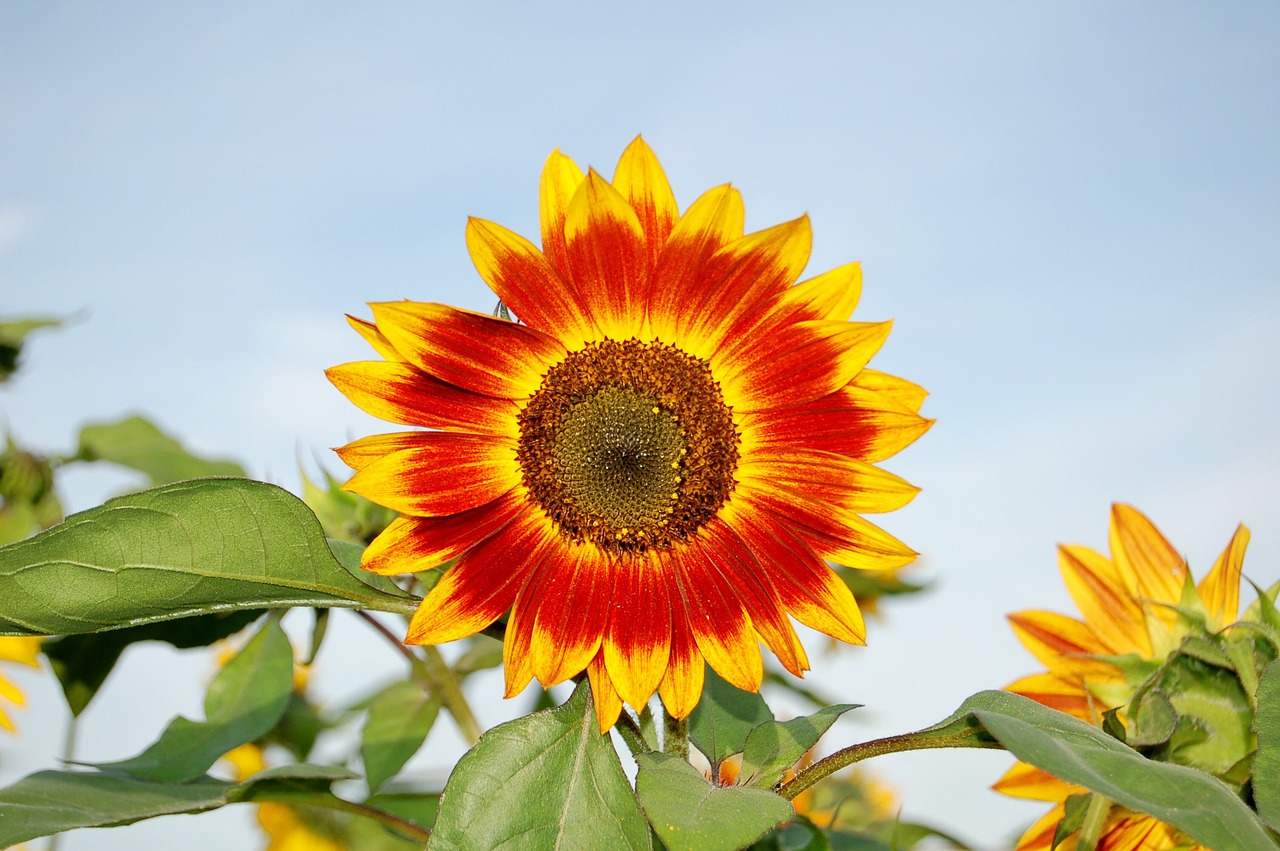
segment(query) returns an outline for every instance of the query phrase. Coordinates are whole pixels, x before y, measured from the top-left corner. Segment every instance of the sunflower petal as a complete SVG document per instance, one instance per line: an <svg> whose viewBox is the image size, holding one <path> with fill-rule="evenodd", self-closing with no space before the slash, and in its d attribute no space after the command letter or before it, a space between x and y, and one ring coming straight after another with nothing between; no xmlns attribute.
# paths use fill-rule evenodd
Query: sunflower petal
<svg viewBox="0 0 1280 851"><path fill-rule="evenodd" d="M444 381L474 392L505 399L524 399L540 386L542 376L548 366L561 360L567 352L555 338L527 326L444 305L409 302L371 304L378 326L395 347L413 364Z"/></svg>
<svg viewBox="0 0 1280 851"><path fill-rule="evenodd" d="M494 435L515 436L517 409L513 402L460 389L405 363L373 361L350 363L333 367L326 371L327 378L355 405L370 414L395 423L433 428L471 431Z"/></svg>
<svg viewBox="0 0 1280 851"><path fill-rule="evenodd" d="M1142 606L1126 591L1122 579L1111 562L1100 554L1088 548L1075 545L1059 546L1059 565L1066 587L1087 623L1099 640L1103 653L1117 656L1134 651L1148 657L1151 652L1151 642L1147 630Z"/></svg>
<svg viewBox="0 0 1280 851"><path fill-rule="evenodd" d="M528 566L526 577L513 601L506 625L503 642L504 697L509 699L524 691L535 675L533 644L533 632L537 611L530 604L530 595L540 581L544 563L540 562Z"/></svg>
<svg viewBox="0 0 1280 851"><path fill-rule="evenodd" d="M809 504L812 510L828 512L837 522L863 514L897 510L912 500L920 490L892 473L856 459L818 450L777 446L742 454L736 475L740 487L754 496L783 501L790 499Z"/></svg>
<svg viewBox="0 0 1280 851"><path fill-rule="evenodd" d="M776 514L822 558L849 567L868 570L882 570L900 567L913 561L917 554L895 537L856 515L851 515L835 520L816 506L807 506L794 501L780 502L773 498L765 496L758 500L761 507Z"/></svg>
<svg viewBox="0 0 1280 851"><path fill-rule="evenodd" d="M549 687L583 671L598 652L607 623L614 582L612 561L590 546L567 548L562 544L551 551L535 587L531 582L532 605L536 613L532 639L532 651L535 676L544 687Z"/></svg>
<svg viewBox="0 0 1280 851"><path fill-rule="evenodd" d="M521 483L521 473L515 458L515 442L500 439L444 432L418 432L413 446L390 453L360 469L343 487L400 513L422 516L440 516L458 513L494 501Z"/></svg>
<svg viewBox="0 0 1280 851"><path fill-rule="evenodd" d="M1232 623L1239 617L1239 594L1244 555L1251 535L1247 527L1239 525L1231 540L1210 571L1199 584L1198 591L1208 613L1213 627L1219 629Z"/></svg>
<svg viewBox="0 0 1280 851"><path fill-rule="evenodd" d="M666 672L659 686L659 693L667 712L677 719L687 717L697 705L703 689L705 674L705 660L698 647L688 620L690 616L678 587L672 588L672 631L669 660Z"/></svg>
<svg viewBox="0 0 1280 851"><path fill-rule="evenodd" d="M1178 603L1188 567L1182 557L1146 516L1131 506L1116 503L1112 509L1110 535L1110 543L1113 559L1122 576L1130 583L1131 593L1141 598L1168 603ZM1167 615L1171 622L1177 614L1161 608L1161 613Z"/></svg>
<svg viewBox="0 0 1280 851"><path fill-rule="evenodd" d="M348 324L362 336L378 354L388 361L395 361L404 362L404 357L391 344L381 332L374 323L347 315Z"/></svg>
<svg viewBox="0 0 1280 851"><path fill-rule="evenodd" d="M645 235L650 271L656 266L658 257L679 216L678 206L665 172L654 153L641 137L637 136L624 151L616 168L612 184L629 202L635 210Z"/></svg>
<svg viewBox="0 0 1280 851"><path fill-rule="evenodd" d="M574 161L557 149L551 153L544 165L540 180L539 205L540 223L544 254L551 264L565 279L570 275L564 229L566 214L571 200L585 178L584 174Z"/></svg>
<svg viewBox="0 0 1280 851"><path fill-rule="evenodd" d="M1051 673L1041 673L1022 678L1006 686L1005 690L1028 698L1047 707L1069 714L1086 722L1097 725L1101 722L1100 714L1106 707L1096 706L1085 687L1084 682L1076 677L1066 677Z"/></svg>
<svg viewBox="0 0 1280 851"><path fill-rule="evenodd" d="M406 644L440 644L475 634L493 622L511 607L532 566L539 563L544 549L554 540L541 519L526 513L467 552L454 567L448 570L419 606L410 623Z"/></svg>
<svg viewBox="0 0 1280 851"><path fill-rule="evenodd" d="M763 679L763 663L755 631L748 615L725 576L707 558L700 548L692 548L672 559L689 624L698 647L708 664L730 683L746 691L758 691Z"/></svg>
<svg viewBox="0 0 1280 851"><path fill-rule="evenodd" d="M1069 795L1083 791L1082 787L1067 783L1043 770L1019 761L1011 768L992 786L993 790L1015 797L1033 800L1052 802L1062 801Z"/></svg>
<svg viewBox="0 0 1280 851"><path fill-rule="evenodd" d="M356 440L334 450L341 460L351 468L358 471L387 456L397 452L416 448L421 445L423 432L417 431L370 435Z"/></svg>
<svg viewBox="0 0 1280 851"><path fill-rule="evenodd" d="M597 714L598 725L602 734L607 732L616 722L622 711L622 699L612 684L602 651L594 657L587 670Z"/></svg>
<svg viewBox="0 0 1280 851"><path fill-rule="evenodd" d="M1109 650L1086 624L1057 613L1042 611L1022 611L1008 616L1016 638L1053 673L1092 679L1114 679L1120 674L1113 665L1089 657L1108 654Z"/></svg>
<svg viewBox="0 0 1280 851"><path fill-rule="evenodd" d="M790 310L795 310L805 319L847 320L853 313L859 301L862 289L862 274L860 262L851 262L801 282L783 292L779 299L779 307Z"/></svg>
<svg viewBox="0 0 1280 851"><path fill-rule="evenodd" d="M571 201L565 219L568 263L573 283L581 292L592 294L595 320L599 328L611 338L625 340L642 332L646 294L649 276L644 232L634 209L607 181L591 170Z"/></svg>
<svg viewBox="0 0 1280 851"><path fill-rule="evenodd" d="M928 394L923 387L907 380L878 371L864 368L852 381L850 385L876 393L911 411L918 412Z"/></svg>
<svg viewBox="0 0 1280 851"><path fill-rule="evenodd" d="M597 336L589 307L589 300L584 298L573 283L556 270L543 254L529 241L499 225L485 220L472 218L467 224L466 241L473 262L481 277L501 300L512 309L520 320L559 339L572 349Z"/></svg>
<svg viewBox="0 0 1280 851"><path fill-rule="evenodd" d="M609 622L602 649L606 666L616 690L626 702L637 708L643 707L660 684L667 670L671 651L672 631L672 609L668 588L673 579L663 563L656 559L635 559L618 566L616 572Z"/></svg>
<svg viewBox="0 0 1280 851"><path fill-rule="evenodd" d="M412 573L436 567L459 556L502 528L525 506L525 497L516 491L509 492L496 500L466 511L440 517L415 517L402 515L394 520L366 548L362 557L362 568L376 574L389 575Z"/></svg>

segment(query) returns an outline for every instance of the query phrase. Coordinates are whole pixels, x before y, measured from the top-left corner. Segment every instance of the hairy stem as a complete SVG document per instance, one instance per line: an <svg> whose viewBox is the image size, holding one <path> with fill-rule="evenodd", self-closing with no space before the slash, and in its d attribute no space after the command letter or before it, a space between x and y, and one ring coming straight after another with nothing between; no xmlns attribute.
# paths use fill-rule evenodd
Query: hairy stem
<svg viewBox="0 0 1280 851"><path fill-rule="evenodd" d="M690 754L688 720L675 718L668 710L665 714L663 745L664 753L687 760Z"/></svg>

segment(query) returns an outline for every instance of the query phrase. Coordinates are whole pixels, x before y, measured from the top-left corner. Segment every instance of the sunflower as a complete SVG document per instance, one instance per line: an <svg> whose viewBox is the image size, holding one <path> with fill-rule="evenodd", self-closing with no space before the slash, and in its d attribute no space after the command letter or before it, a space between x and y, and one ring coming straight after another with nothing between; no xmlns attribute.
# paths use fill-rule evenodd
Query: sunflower
<svg viewBox="0 0 1280 851"><path fill-rule="evenodd" d="M1123 711L1149 674L1174 652L1194 628L1211 635L1238 621L1239 591L1244 553L1250 532L1241 525L1209 573L1194 586L1187 563L1147 517L1128 505L1113 505L1110 524L1111 559L1086 547L1070 545L1059 547L1059 569L1083 619L1042 611L1024 611L1009 616L1015 635L1048 670L1011 683L1006 689L1100 726L1109 710ZM1054 802L1055 806L1022 836L1018 850L1050 849L1068 797L1088 792L1023 763L1016 764L993 788L1011 796ZM1114 806L1101 830L1098 848L1119 851L1132 849L1201 848L1155 818ZM1056 847L1073 851L1075 837Z"/></svg>
<svg viewBox="0 0 1280 851"><path fill-rule="evenodd" d="M457 558L410 620L407 643L440 644L482 631L506 612L504 663L507 697L520 692L535 676L545 687L587 671L602 730L614 724L624 702L642 708L657 690L671 715L684 718L700 699L706 661L730 683L754 692L762 681L761 641L798 677L809 665L789 617L846 642L864 643L865 625L852 595L826 561L862 568L893 568L913 560L914 551L861 517L906 505L918 489L873 465L915 440L931 423L917 414L924 392L915 384L865 368L889 333L889 323L848 322L861 290L860 267L852 263L796 284L808 258L812 234L807 216L745 236L742 197L728 184L707 191L681 214L659 161L639 137L623 153L611 182L554 151L545 163L540 188L541 249L496 223L472 218L466 228L466 243L480 275L518 322L438 304L373 303L373 321L350 320L383 360L348 364L328 370L331 381L358 406L379 417L420 429L359 439L337 451L356 472L345 487L400 514L366 550L363 567L381 575L418 572Z"/></svg>
<svg viewBox="0 0 1280 851"><path fill-rule="evenodd" d="M39 667L38 657L42 639L38 637L0 637L0 661L17 663L34 667ZM4 676L0 674L0 698L17 706L25 706L25 698L22 692L14 683ZM15 726L3 708L0 708L0 726L11 731L15 730Z"/></svg>

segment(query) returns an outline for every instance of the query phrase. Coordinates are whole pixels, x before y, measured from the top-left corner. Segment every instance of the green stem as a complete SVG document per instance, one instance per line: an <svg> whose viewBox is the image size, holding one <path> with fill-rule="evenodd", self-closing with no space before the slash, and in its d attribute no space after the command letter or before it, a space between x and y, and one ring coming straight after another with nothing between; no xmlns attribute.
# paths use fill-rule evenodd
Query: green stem
<svg viewBox="0 0 1280 851"><path fill-rule="evenodd" d="M690 753L688 719L677 719L668 712L665 712L663 747L664 753L687 760Z"/></svg>
<svg viewBox="0 0 1280 851"><path fill-rule="evenodd" d="M948 735L940 735L936 732L902 734L853 745L840 750L802 770L791 780L785 783L776 790L780 796L791 800L823 779L844 768L866 759L887 754L914 750L959 747L973 747L981 735L981 729L967 728Z"/></svg>
<svg viewBox="0 0 1280 851"><path fill-rule="evenodd" d="M615 725L617 730L633 757L651 750L645 741L640 727L630 715L624 709Z"/></svg>
<svg viewBox="0 0 1280 851"><path fill-rule="evenodd" d="M251 799L252 803L274 802L296 805L319 806L368 818L380 823L408 839L426 844L430 836L430 831L413 822L366 804L346 800L331 793L320 798L312 793L293 793L286 788L277 791L255 794Z"/></svg>
<svg viewBox="0 0 1280 851"><path fill-rule="evenodd" d="M62 760L69 765L75 761L75 753L77 745L78 729L78 715L72 714L68 722L64 739ZM56 833L50 836L45 851L56 851L62 833Z"/></svg>

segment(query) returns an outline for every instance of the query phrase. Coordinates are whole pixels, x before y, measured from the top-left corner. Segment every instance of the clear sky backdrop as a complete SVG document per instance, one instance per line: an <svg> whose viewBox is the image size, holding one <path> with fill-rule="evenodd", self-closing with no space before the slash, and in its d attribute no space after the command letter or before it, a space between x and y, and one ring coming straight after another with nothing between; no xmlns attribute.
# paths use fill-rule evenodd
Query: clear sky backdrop
<svg viewBox="0 0 1280 851"><path fill-rule="evenodd" d="M883 523L924 555L916 575L933 581L933 593L889 608L862 649L815 661L818 684L866 707L830 733L831 745L919 728L945 717L967 695L1037 669L1011 636L1003 615L1022 608L1070 609L1056 571L1055 542L1105 546L1109 503L1126 500L1146 511L1203 574L1240 521L1255 531L1245 570L1262 584L1280 577L1280 6L1275 3L604 3L34 2L0 1L0 313L75 315L74 326L33 339L22 376L0 393L4 421L20 440L51 452L69 449L81 423L141 411L203 452L240 458L253 474L298 489L297 460L342 469L327 448L387 427L358 412L324 381L324 367L368 356L342 314L365 314L364 302L408 297L491 310L494 300L473 270L462 240L466 215L488 217L536 239L538 169L555 146L609 175L623 146L641 132L661 157L682 205L725 180L743 190L751 230L810 212L815 232L810 273L861 259L866 290L856 318L897 322L875 366L924 384L935 429L886 466L924 488L918 500ZM1042 809L985 791L1010 762L1002 753L952 752L890 756L871 766L897 784L909 817L929 816L986 847L1001 847ZM129 658L86 718L81 756L109 760L140 749L176 711L198 716L204 669L149 648ZM188 851L237 847L251 817L242 811L73 836L65 850L159 847L179 836ZM54 764L62 715L47 675L22 678L33 695L20 739L0 739L0 780ZM341 621L315 688L335 702L369 684L367 654L394 675L397 663L353 623ZM70 472L63 490L72 509L86 508L130 483L128 477ZM424 772L457 758L456 734L438 728L418 763ZM477 701L497 700L497 676L478 682ZM523 708L509 704L485 716L489 724Z"/></svg>

